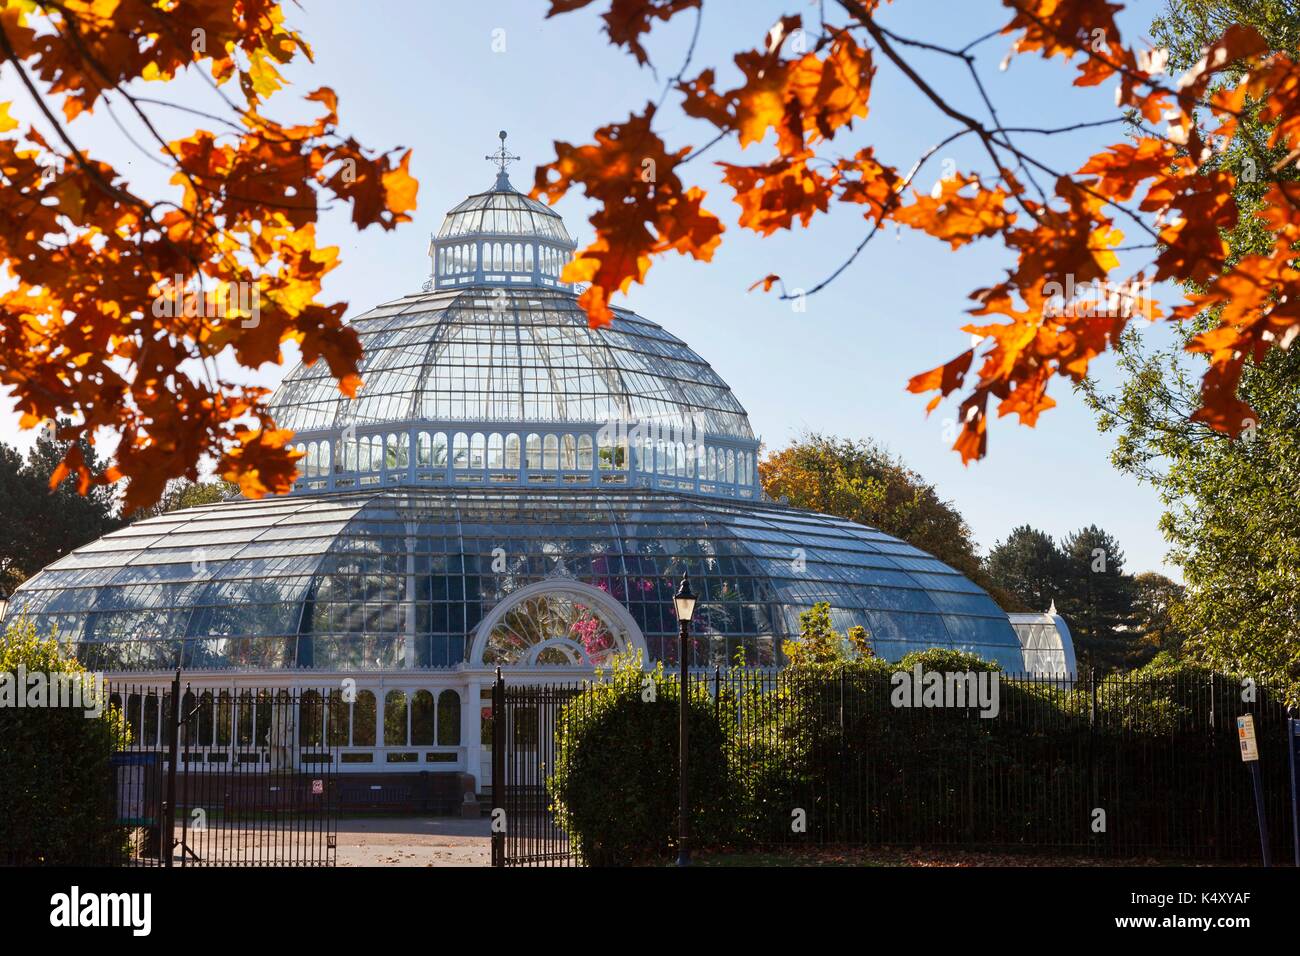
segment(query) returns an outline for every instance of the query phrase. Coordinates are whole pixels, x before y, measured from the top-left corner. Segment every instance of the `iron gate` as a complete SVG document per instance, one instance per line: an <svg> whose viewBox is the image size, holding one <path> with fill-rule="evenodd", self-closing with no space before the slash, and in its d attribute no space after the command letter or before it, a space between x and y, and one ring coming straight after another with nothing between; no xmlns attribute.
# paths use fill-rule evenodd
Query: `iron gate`
<svg viewBox="0 0 1300 956"><path fill-rule="evenodd" d="M338 748L329 744L340 715L331 709L348 707L337 692L277 688L181 689L179 677L168 686L109 684L110 704L123 713L119 747L112 760L118 822L128 834L126 853L128 866L334 866L336 857L339 793L336 775Z"/></svg>
<svg viewBox="0 0 1300 956"><path fill-rule="evenodd" d="M563 706L582 692L583 685L506 686L499 669L493 689L492 715L492 865L497 867L514 866L556 866L577 865L581 862L556 819L547 781L555 767L559 721Z"/></svg>

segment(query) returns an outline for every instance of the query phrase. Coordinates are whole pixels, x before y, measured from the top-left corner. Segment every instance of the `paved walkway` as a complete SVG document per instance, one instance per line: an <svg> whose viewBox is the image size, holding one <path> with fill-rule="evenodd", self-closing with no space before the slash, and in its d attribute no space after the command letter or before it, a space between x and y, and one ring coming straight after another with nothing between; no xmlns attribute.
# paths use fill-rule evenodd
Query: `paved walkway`
<svg viewBox="0 0 1300 956"><path fill-rule="evenodd" d="M337 865L341 867L392 866L488 866L490 862L490 823L487 817L468 819L444 817L377 817L340 820L338 824Z"/></svg>

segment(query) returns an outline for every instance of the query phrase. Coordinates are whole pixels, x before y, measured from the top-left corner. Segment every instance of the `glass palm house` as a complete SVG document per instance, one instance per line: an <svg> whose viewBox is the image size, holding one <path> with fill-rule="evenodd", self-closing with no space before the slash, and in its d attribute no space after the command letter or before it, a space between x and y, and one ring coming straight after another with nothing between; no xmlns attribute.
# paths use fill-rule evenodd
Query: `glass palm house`
<svg viewBox="0 0 1300 956"><path fill-rule="evenodd" d="M291 495L256 500L236 499L140 521L71 552L29 580L13 596L8 615L24 614L56 632L89 668L142 679L167 678L179 667L194 688L222 695L248 687L326 688L350 678L358 689L346 726L326 730L352 769L459 769L481 783L489 772L480 727L497 666L517 679L573 679L626 650L640 650L648 662L677 660L677 626L671 596L684 570L700 598L693 625L692 665L779 666L782 641L798 635L799 613L827 601L838 629L864 625L878 655L895 659L916 648L947 647L977 652L1011 670L1025 669L1025 652L1007 616L980 587L918 548L874 529L764 499L756 473L758 446L743 407L707 362L659 324L621 309L609 327L593 330L560 273L576 246L557 213L510 186L503 144L495 185L452 208L430 244L432 275L423 290L385 303L351 320L364 345L363 386L355 400L341 396L324 363L291 371L272 399L276 423L295 430L303 469Z"/></svg>

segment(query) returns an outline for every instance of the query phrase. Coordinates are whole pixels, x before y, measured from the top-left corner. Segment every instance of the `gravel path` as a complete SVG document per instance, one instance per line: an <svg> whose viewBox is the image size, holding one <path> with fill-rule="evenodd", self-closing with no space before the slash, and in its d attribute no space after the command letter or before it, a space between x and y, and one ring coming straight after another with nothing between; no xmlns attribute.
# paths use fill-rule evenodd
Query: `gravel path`
<svg viewBox="0 0 1300 956"><path fill-rule="evenodd" d="M337 865L341 867L394 866L488 866L490 862L490 824L486 817L477 819L400 817L341 819L338 824Z"/></svg>

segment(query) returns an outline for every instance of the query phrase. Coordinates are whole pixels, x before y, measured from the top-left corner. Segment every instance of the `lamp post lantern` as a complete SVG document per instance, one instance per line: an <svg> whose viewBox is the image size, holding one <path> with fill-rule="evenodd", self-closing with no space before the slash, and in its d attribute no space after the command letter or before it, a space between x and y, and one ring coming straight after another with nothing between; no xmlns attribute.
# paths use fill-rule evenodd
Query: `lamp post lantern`
<svg viewBox="0 0 1300 956"><path fill-rule="evenodd" d="M679 623L680 647L679 652L680 674L679 753L679 851L677 866L690 866L688 810L688 699L689 695L688 676L688 642L690 627L696 604L696 597L691 590L687 573L684 571L679 587L674 596L674 602Z"/></svg>

